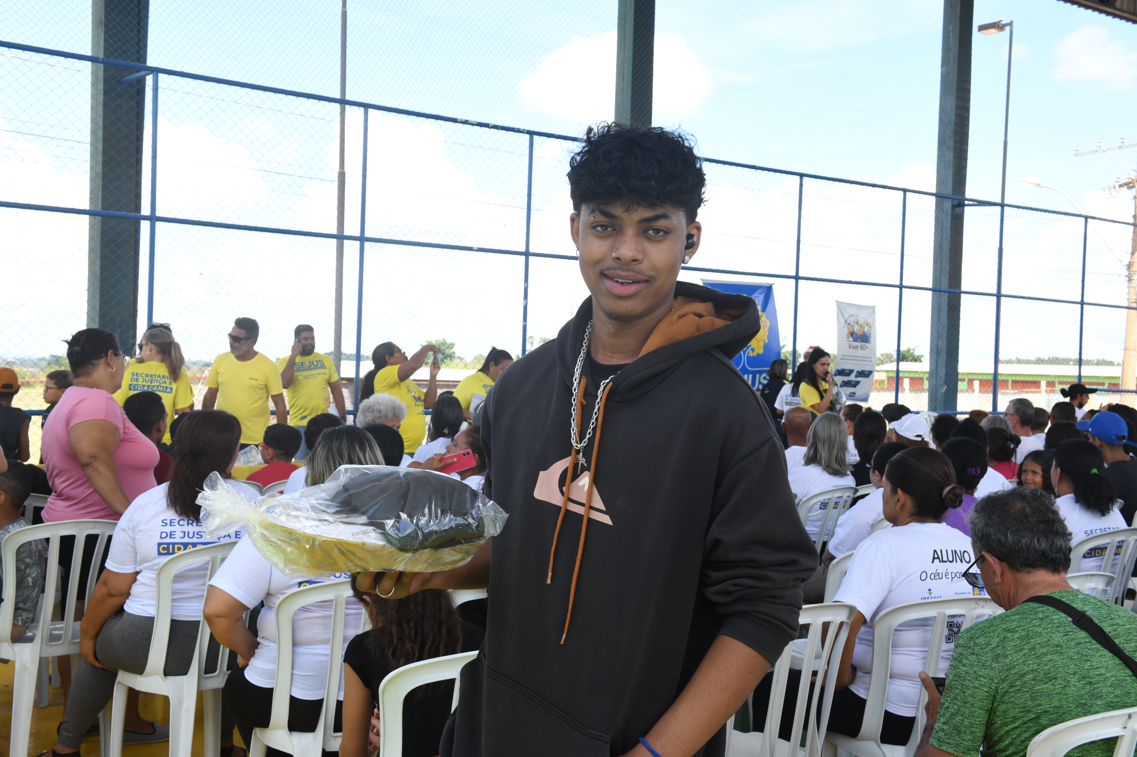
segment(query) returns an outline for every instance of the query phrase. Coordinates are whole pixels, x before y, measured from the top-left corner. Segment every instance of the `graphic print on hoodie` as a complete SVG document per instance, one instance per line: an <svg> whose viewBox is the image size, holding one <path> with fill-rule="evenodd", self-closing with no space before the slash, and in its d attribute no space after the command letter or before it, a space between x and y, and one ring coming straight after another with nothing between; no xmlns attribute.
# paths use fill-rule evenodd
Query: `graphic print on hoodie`
<svg viewBox="0 0 1137 757"><path fill-rule="evenodd" d="M674 309L655 330L638 358L621 370L608 385L593 437L575 462L570 437L573 374L593 308L589 298L555 339L515 362L496 384L483 417L482 437L489 468L485 491L509 513L508 527L493 540L487 634L480 656L463 670L459 705L443 736L442 757L620 755L633 748L674 702L720 632L744 643L773 663L796 632L802 582L818 565L817 555L800 521L788 483L783 451L765 405L729 361L760 329L754 300L680 282ZM579 418L586 431L598 398L592 360L586 360ZM700 752L713 757L723 754L723 729Z"/></svg>

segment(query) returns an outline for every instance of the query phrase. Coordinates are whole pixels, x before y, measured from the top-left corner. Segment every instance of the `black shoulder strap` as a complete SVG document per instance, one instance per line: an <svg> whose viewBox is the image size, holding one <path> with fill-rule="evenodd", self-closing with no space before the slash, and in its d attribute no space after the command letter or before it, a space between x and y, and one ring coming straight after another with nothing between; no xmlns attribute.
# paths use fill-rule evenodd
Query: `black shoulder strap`
<svg viewBox="0 0 1137 757"><path fill-rule="evenodd" d="M1073 623L1090 635L1093 639L1123 662L1133 675L1137 677L1137 662L1122 650L1119 646L1090 616L1065 602L1049 595L1036 595L1024 601L1045 605L1062 612L1070 617Z"/></svg>

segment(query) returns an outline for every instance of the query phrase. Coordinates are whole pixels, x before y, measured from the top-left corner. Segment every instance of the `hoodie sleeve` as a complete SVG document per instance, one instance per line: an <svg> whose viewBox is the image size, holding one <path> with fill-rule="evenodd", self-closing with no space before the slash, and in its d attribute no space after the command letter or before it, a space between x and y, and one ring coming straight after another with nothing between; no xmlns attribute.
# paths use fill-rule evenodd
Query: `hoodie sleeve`
<svg viewBox="0 0 1137 757"><path fill-rule="evenodd" d="M719 632L742 642L774 664L797 631L802 598L802 582L815 571L819 563L817 553L800 520L788 484L783 450L769 438L747 456L732 460L717 486L708 527L702 571L703 592L724 622Z"/></svg>

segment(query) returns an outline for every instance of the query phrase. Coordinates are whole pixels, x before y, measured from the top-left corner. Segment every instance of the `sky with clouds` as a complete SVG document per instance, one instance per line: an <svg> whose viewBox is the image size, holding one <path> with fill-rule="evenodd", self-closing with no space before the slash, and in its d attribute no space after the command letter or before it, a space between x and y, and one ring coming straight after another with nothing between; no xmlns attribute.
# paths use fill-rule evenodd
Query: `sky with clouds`
<svg viewBox="0 0 1137 757"><path fill-rule="evenodd" d="M657 0L655 123L688 131L705 157L927 190L934 187L942 7L938 2L819 0L811 4ZM378 104L573 135L613 114L616 1L561 3L349 0L348 97ZM1074 146L1118 145L1137 109L1137 27L1053 0L976 0L975 21L1015 20L1007 202L1068 211L1075 208L1062 193L1021 183L1022 176L1061 189L1086 213L1122 220L1133 216L1132 193L1112 198L1101 190L1126 169L1106 154L1074 158ZM336 230L337 106L164 76L160 98L158 207L164 215L323 232ZM369 118L367 233L371 236L523 250L528 139L504 132L372 112ZM321 349L331 350L335 244L328 240L159 225L156 319L172 322L190 357L207 359L221 350L232 316L253 315L262 323L261 349L272 356L286 353L295 321L313 322ZM363 350L389 338L408 348L435 337L451 338L468 357L495 346L520 351L524 261L517 257L368 244L363 293ZM149 57L155 65L327 95L338 92L339 8L327 0L176 3L152 0ZM0 100L0 155L7 200L85 207L87 200L90 76L87 64L0 50L5 95ZM87 219L1 210L5 255L17 259L15 291L1 309L12 335L0 354L42 354L85 321ZM798 180L772 173L709 165L701 266L787 275L793 271ZM900 194L808 180L802 216L802 274L894 284L899 278ZM1077 299L1083 231L1081 221L1019 211L1007 214L1004 292ZM973 38L969 197L999 198L1008 34ZM1001 339L1003 356L1072 355L1077 348L1078 307L1005 301ZM0 39L87 53L91 39L88 3L51 0L32 6L0 5ZM572 143L535 139L531 249L568 255L566 163ZM845 284L802 284L798 344L832 344L836 333L833 300L877 305L879 337L889 346L897 340L897 290ZM535 259L530 262L529 334L552 337L586 294L572 262ZM1095 223L1088 242L1086 298L1123 303L1127 228ZM993 293L999 213L989 208L966 210L964 288ZM930 285L932 203L910 195L905 233L905 284ZM995 302L988 297L964 297L961 360L990 360ZM1089 309L1085 355L1119 360L1125 318L1117 311ZM362 112L348 110L346 229L359 231ZM925 353L929 339L929 294L907 290L900 341ZM354 350L358 244L346 243L345 351ZM787 343L794 301L792 282L777 281L775 291ZM44 313L45 281L56 298ZM1137 166L1137 151L1117 155Z"/></svg>

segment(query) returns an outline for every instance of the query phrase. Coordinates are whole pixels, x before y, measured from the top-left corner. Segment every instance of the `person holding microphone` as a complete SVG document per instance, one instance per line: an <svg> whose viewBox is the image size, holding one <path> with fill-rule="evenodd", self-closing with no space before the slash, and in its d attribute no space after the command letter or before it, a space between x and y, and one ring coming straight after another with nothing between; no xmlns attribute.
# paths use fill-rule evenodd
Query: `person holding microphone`
<svg viewBox="0 0 1137 757"><path fill-rule="evenodd" d="M831 359L829 353L818 347L812 350L808 359L796 370L791 394L800 398L802 407L806 408L816 416L830 409L834 391L830 373Z"/></svg>

